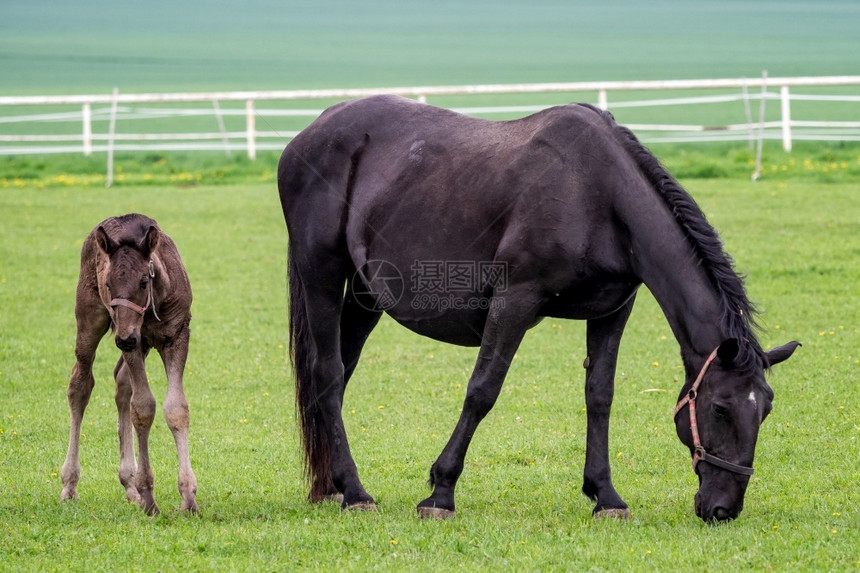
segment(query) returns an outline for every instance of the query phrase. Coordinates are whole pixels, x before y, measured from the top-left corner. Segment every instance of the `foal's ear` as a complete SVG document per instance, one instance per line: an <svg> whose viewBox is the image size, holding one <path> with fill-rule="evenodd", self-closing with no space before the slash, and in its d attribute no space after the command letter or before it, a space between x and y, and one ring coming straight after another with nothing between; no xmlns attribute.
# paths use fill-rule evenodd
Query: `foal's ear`
<svg viewBox="0 0 860 573"><path fill-rule="evenodd" d="M138 249L145 257L149 257L156 248L159 242L160 234L157 227L153 226L150 226L142 240L138 244Z"/></svg>
<svg viewBox="0 0 860 573"><path fill-rule="evenodd" d="M790 356L791 357L795 350L802 345L798 341L793 341L783 345L772 349L766 352L769 367L787 360Z"/></svg>
<svg viewBox="0 0 860 573"><path fill-rule="evenodd" d="M739 352L739 344L738 340L734 338L730 338L723 341L718 348L717 355L723 367L728 369L733 366Z"/></svg>
<svg viewBox="0 0 860 573"><path fill-rule="evenodd" d="M109 256L113 255L119 247L119 243L110 238L102 226L100 226L96 229L95 236L97 244L101 250Z"/></svg>

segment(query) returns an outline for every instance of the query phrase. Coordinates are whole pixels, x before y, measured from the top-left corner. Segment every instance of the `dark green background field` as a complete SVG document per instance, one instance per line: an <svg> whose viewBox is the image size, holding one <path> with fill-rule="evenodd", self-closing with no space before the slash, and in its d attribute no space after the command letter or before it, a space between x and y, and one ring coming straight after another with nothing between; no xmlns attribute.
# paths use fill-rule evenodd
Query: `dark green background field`
<svg viewBox="0 0 860 573"><path fill-rule="evenodd" d="M69 2L35 0L4 3L0 15L0 94L104 92L118 86L122 92L275 89L603 80L759 77L764 68L772 75L846 75L860 71L860 3L852 1L748 0L612 0L458 1L454 0L385 2L381 0L296 2L253 0L239 4L204 0L139 2L96 0Z"/></svg>

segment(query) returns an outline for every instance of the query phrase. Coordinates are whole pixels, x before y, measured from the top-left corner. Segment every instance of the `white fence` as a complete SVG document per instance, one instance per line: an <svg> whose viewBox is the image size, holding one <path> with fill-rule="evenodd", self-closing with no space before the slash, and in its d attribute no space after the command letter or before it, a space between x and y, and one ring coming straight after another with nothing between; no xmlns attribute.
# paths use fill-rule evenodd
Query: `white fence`
<svg viewBox="0 0 860 573"><path fill-rule="evenodd" d="M346 100L385 92L423 100L445 96L484 96L502 94L551 94L596 93L596 105L609 110L638 107L678 106L742 101L745 113L742 121L725 125L666 124L626 123L644 142L743 141L781 140L784 148L790 152L793 140L827 140L860 141L860 121L803 120L792 117L792 103L800 101L860 103L860 93L833 95L793 93L794 89L860 85L860 76L796 77L767 77L766 72L761 78L747 79L594 82L355 89L144 94L114 94L90 95L0 97L0 155L108 152L109 168L115 151L176 150L198 151L205 150L241 151L254 160L258 150L277 150L323 110L296 108L262 108L263 102L292 103L319 100ZM165 119L207 118L208 130L217 126L219 131L121 131L116 128L118 122L142 125ZM731 90L727 93L618 101L611 100L610 94L634 91L691 91L695 90ZM547 105L497 105L454 108L470 115L521 115L542 109ZM780 101L778 120L766 121L765 107L768 100ZM271 125L287 118L299 127L276 129ZM66 125L62 133L45 133L47 124ZM241 129L227 130L225 118L234 123L240 121ZM99 132L92 126L106 123L107 128ZM185 104L207 104L201 107L174 107ZM18 134L8 131L16 125ZM45 112L34 111L44 105Z"/></svg>

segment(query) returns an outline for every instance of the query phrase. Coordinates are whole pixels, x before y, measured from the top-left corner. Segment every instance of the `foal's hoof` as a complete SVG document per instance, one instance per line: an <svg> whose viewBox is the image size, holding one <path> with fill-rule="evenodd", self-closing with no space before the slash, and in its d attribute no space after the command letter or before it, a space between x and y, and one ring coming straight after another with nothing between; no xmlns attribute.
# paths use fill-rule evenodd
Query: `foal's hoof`
<svg viewBox="0 0 860 573"><path fill-rule="evenodd" d="M594 519L629 519L629 510L626 508L606 508L608 509L603 509L594 513Z"/></svg>
<svg viewBox="0 0 860 573"><path fill-rule="evenodd" d="M151 493L147 491L142 491L140 496L139 505L144 511L148 516L152 516L157 515L161 512Z"/></svg>
<svg viewBox="0 0 860 573"><path fill-rule="evenodd" d="M146 514L146 515L151 516L155 516L160 514L160 510L157 504L154 502L150 505L145 505L141 504L141 506Z"/></svg>
<svg viewBox="0 0 860 573"><path fill-rule="evenodd" d="M360 511L375 512L377 511L377 507L375 503L371 501L363 501L341 507L345 510L352 511Z"/></svg>
<svg viewBox="0 0 860 573"><path fill-rule="evenodd" d="M440 520L453 518L455 515L455 511L437 507L419 506L417 510L419 518L424 519Z"/></svg>
<svg viewBox="0 0 860 573"><path fill-rule="evenodd" d="M126 487L126 499L130 502L139 504L141 499L140 495L135 487Z"/></svg>
<svg viewBox="0 0 860 573"><path fill-rule="evenodd" d="M61 495L61 502L69 501L78 502L78 495L76 489L72 488L63 488Z"/></svg>

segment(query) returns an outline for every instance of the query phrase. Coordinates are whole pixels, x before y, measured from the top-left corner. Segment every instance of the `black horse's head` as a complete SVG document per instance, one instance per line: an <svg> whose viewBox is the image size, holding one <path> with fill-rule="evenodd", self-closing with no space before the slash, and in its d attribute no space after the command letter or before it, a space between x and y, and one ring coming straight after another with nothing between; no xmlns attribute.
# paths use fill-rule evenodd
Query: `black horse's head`
<svg viewBox="0 0 860 573"><path fill-rule="evenodd" d="M759 427L772 408L773 392L764 379L764 370L789 358L800 343L794 342L772 349L764 354L764 363L758 359L753 367L736 365L739 347L737 340L731 339L722 343L709 358L700 371L687 374L689 378L680 397L675 416L676 430L681 441L691 449L694 468L699 478L699 489L695 496L695 512L705 522L724 521L736 518L742 510L745 492L751 475Z"/></svg>
<svg viewBox="0 0 860 573"><path fill-rule="evenodd" d="M139 347L141 340L141 332L144 316L152 301L152 276L151 255L159 240L158 227L150 226L141 237L131 239L113 240L101 226L96 231L96 241L100 249L108 256L109 262L100 272L99 283L104 287L111 310L111 317L115 334L115 342L118 348L124 352L130 352Z"/></svg>

